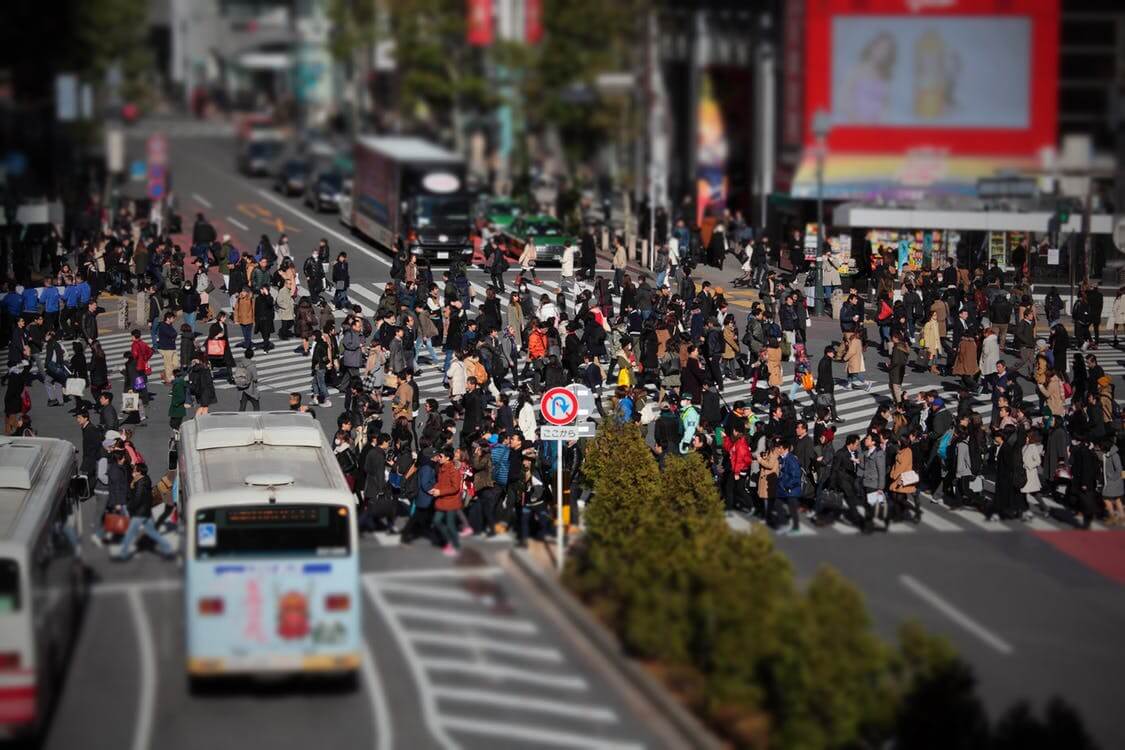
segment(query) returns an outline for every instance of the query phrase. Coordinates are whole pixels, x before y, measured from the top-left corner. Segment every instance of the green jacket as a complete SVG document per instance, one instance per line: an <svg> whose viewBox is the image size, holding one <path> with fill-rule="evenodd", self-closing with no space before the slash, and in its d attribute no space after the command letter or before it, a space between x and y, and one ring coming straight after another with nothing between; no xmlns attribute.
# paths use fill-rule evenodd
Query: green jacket
<svg viewBox="0 0 1125 750"><path fill-rule="evenodd" d="M187 389L186 380L181 376L174 379L172 386L168 412L169 417L178 417L182 418L186 416L186 410L185 405Z"/></svg>

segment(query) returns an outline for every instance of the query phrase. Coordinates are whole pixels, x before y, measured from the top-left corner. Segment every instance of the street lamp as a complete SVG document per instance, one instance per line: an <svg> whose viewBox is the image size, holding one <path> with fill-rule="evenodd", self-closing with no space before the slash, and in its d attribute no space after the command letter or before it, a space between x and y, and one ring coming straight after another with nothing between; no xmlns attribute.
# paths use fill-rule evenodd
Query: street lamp
<svg viewBox="0 0 1125 750"><path fill-rule="evenodd" d="M817 187L817 246L815 254L815 279L816 277L814 315L819 316L823 314L824 308L821 253L825 241L823 217L823 192L824 164L827 148L827 137L831 127L831 116L829 112L823 109L819 109L813 114L812 128L815 140L816 175Z"/></svg>

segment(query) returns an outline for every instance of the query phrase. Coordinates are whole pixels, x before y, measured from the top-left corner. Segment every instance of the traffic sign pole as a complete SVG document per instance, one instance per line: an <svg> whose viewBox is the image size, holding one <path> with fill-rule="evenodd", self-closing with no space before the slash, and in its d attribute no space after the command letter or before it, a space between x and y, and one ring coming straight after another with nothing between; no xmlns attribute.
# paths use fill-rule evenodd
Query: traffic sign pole
<svg viewBox="0 0 1125 750"><path fill-rule="evenodd" d="M557 467L556 488L557 522L557 543L558 547L557 558L559 571L563 571L565 550L565 533L563 511L563 440L559 438L556 442L557 447L556 460Z"/></svg>

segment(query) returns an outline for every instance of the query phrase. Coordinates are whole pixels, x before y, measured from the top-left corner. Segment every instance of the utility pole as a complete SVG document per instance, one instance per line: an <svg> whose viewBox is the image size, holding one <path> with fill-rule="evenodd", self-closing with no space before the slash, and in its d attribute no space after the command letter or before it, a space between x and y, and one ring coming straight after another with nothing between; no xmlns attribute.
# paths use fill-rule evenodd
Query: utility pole
<svg viewBox="0 0 1125 750"><path fill-rule="evenodd" d="M812 126L816 142L815 148L816 158L817 200L817 246L814 259L816 284L815 288L814 315L819 316L823 314L824 308L824 292L822 280L822 252L826 242L823 218L823 181L824 165L827 149L827 139L831 126L831 115L825 110L821 109L814 114Z"/></svg>

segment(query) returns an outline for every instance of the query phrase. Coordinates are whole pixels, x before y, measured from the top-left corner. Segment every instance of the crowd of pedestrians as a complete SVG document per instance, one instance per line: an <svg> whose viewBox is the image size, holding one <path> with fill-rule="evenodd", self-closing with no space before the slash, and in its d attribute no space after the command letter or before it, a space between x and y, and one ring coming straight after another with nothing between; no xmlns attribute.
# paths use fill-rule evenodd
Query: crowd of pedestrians
<svg viewBox="0 0 1125 750"><path fill-rule="evenodd" d="M355 490L365 530L401 534L404 542L426 537L455 555L462 535L514 532L519 540L552 532L552 471L560 459L573 479L572 520L576 522L581 488L581 445L569 445L557 456L553 441L537 441L538 393L576 381L596 391L602 418L640 424L658 456L697 453L711 469L728 510L743 510L788 533L804 522L852 524L865 531L922 517L922 491L951 508L974 508L989 518L1027 518L1048 511L1077 526L1122 521L1119 414L1112 381L1097 364L1102 301L1100 291L1084 284L1067 330L1061 298L1051 290L1043 319L1022 281L1005 287L995 268L972 276L952 266L900 276L888 257L864 284L831 290L829 313L840 325L839 339L811 352L803 281L761 265L770 250L730 216L701 244L678 224L659 251L655 276L614 265L612 280L592 269L586 244L596 242L589 231L562 253L563 283L556 294L531 293L528 269L518 270L511 289L503 285L508 266L499 243L485 243L483 263L493 281L482 297L473 293L463 263L440 272L396 243L389 282L370 314L350 301L347 253L332 254L324 239L300 262L283 236L242 251L198 216L187 254L165 237L137 235L127 218L95 242L82 244L38 289L9 289L0 301L9 343L6 406L9 432L30 428L22 398L33 379L44 380L52 406L72 400L94 461L123 456L130 472L139 463L122 446L102 444L127 426L144 424L153 398L150 359L159 358L173 437L182 420L217 404L216 379L233 384L241 410L261 408L257 353L286 345L309 361L309 391L290 393L290 409L331 409L331 389L342 399L334 439L341 466ZM148 328L137 327L119 370L106 362L98 341L98 298L111 278L124 291L143 290ZM841 388L870 390L871 349L878 352L891 392L864 430L841 435L835 394ZM721 288L694 274L699 264L722 265L723 252L745 259L758 299L748 314L734 314ZM957 378L955 387L908 391L908 370ZM428 369L441 371L444 398L422 398L415 378ZM723 394L730 382L750 382L749 398L728 402ZM98 266L97 253L122 259L124 271L111 277ZM1125 316L1125 296L1113 302L1114 339ZM111 373L121 374L121 410L112 392ZM119 490L108 507L111 511L130 505ZM142 523L132 532L156 534L157 524ZM995 491L984 491L984 475L995 475ZM991 400L990 416L973 408Z"/></svg>

